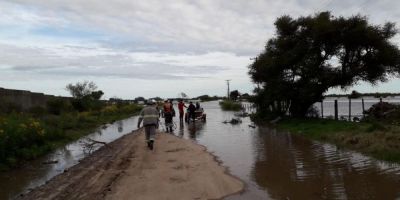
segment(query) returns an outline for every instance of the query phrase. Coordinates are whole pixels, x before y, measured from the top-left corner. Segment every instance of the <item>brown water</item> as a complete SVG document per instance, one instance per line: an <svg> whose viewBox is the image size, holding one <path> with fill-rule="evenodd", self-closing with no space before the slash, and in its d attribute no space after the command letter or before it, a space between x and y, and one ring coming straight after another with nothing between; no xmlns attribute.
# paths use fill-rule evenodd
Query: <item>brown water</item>
<svg viewBox="0 0 400 200"><path fill-rule="evenodd" d="M308 140L302 137L285 133L277 133L274 129L262 128L252 128L248 126L252 122L247 118L242 118L243 123L237 125L223 124L223 121L232 119L234 113L221 111L217 102L202 103L207 115L207 123L197 122L193 125L180 124L175 120L176 126L175 134L184 138L193 140L207 147L207 149L219 158L232 174L240 178L247 184L244 193L226 198L231 200L242 199L380 199L385 200L400 199L400 165L378 161L354 152L337 148L333 145ZM66 168L79 162L85 155L80 142L75 142L39 161L33 162L27 170L21 170L6 174L0 175L0 199L7 199L23 190L43 183ZM90 136L102 141L111 141L134 129L136 124L136 118L131 118L114 124L105 129L101 129ZM60 161L54 165L41 165L42 160L53 160L54 158Z"/></svg>
<svg viewBox="0 0 400 200"><path fill-rule="evenodd" d="M223 161L223 165L228 167L232 174L242 179L246 184L246 190L241 194L233 196L226 199L378 199L383 200L400 199L400 165L375 160L352 151L340 149L333 145L309 140L302 137L286 133L277 133L274 129L264 128L250 128L251 121L247 118L243 118L243 123L238 125L224 124L220 122L233 118L233 112L225 112L220 110L216 102L204 103L208 118L207 124L198 123L190 126L178 127L177 134L187 138L191 138L206 147Z"/></svg>

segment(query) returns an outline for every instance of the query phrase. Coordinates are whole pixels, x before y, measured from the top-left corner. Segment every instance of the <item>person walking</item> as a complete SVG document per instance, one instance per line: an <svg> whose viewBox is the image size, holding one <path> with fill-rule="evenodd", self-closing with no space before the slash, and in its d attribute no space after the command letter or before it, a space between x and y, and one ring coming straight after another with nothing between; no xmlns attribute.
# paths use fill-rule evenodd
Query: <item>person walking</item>
<svg viewBox="0 0 400 200"><path fill-rule="evenodd" d="M183 102L183 100L179 100L178 106L179 114L180 123L182 124L183 123L184 113L184 108L188 108L187 107Z"/></svg>
<svg viewBox="0 0 400 200"><path fill-rule="evenodd" d="M173 116L175 115L175 111L173 107L172 101L170 101L166 100L163 107L163 111L165 120L165 125L167 134L169 132L173 133Z"/></svg>
<svg viewBox="0 0 400 200"><path fill-rule="evenodd" d="M195 114L196 108L195 106L191 101L188 107L189 116L188 117L188 122L190 123L191 118L194 123L195 121Z"/></svg>
<svg viewBox="0 0 400 200"><path fill-rule="evenodd" d="M142 109L139 115L138 123L137 125L138 129L139 129L142 122L145 130L145 137L147 144L148 148L153 151L154 145L154 139L156 131L158 127L159 121L159 111L156 109L155 102L151 101L147 101L147 106Z"/></svg>

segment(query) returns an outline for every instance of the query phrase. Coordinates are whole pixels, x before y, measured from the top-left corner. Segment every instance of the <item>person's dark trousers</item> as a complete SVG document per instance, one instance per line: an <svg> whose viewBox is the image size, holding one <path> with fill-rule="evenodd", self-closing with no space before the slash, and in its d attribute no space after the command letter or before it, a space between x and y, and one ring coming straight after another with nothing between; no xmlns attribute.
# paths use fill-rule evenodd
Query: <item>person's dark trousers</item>
<svg viewBox="0 0 400 200"><path fill-rule="evenodd" d="M190 112L189 120L189 122L191 118L194 123L195 121L195 112Z"/></svg>
<svg viewBox="0 0 400 200"><path fill-rule="evenodd" d="M179 114L180 122L183 122L184 112L180 112Z"/></svg>
<svg viewBox="0 0 400 200"><path fill-rule="evenodd" d="M164 114L165 120L166 132L170 132L174 131L172 129L173 124L172 119L173 118L172 113L168 112Z"/></svg>
<svg viewBox="0 0 400 200"><path fill-rule="evenodd" d="M145 136L148 148L151 150L153 150L154 139L156 131L156 125L146 125L145 127L144 125L145 132Z"/></svg>

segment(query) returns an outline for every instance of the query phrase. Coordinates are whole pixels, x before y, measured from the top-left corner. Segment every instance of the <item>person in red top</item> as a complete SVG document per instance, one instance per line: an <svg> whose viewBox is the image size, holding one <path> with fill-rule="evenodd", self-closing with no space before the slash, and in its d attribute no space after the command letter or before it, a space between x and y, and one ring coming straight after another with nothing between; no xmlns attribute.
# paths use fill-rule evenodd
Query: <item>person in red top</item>
<svg viewBox="0 0 400 200"><path fill-rule="evenodd" d="M184 107L188 108L187 107L183 102L182 100L179 100L178 106L179 114L180 123L183 123L184 111Z"/></svg>
<svg viewBox="0 0 400 200"><path fill-rule="evenodd" d="M173 107L173 105L171 101L166 100L163 107L163 111L165 119L166 132L173 132L173 116L175 115L175 111Z"/></svg>

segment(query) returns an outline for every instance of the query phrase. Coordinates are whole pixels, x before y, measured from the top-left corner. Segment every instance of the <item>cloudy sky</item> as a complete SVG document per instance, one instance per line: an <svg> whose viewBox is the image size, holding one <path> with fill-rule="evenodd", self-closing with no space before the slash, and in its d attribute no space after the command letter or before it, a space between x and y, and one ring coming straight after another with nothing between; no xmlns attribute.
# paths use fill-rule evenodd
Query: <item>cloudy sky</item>
<svg viewBox="0 0 400 200"><path fill-rule="evenodd" d="M132 98L139 96L152 97L156 96L167 97L176 97L181 91L193 97L204 94L215 95L226 95L226 80L231 79L231 89L237 89L241 92L252 92L253 85L247 74L247 66L251 63L251 59L261 52L267 40L274 35L273 21L279 16L288 15L295 17L309 15L319 11L330 11L335 15L349 16L357 14L367 15L372 23L379 24L389 21L400 22L400 1L394 0L231 0L169 0L115 0L111 1L79 0L58 1L54 0L22 0L0 1L0 87L7 88L22 89L58 95L69 95L65 88L66 84L86 80L94 81L105 93L105 98L113 97ZM362 92L388 91L399 92L400 81L393 78L390 82L373 87L362 83L354 88ZM398 35L393 41L399 45L400 39Z"/></svg>

